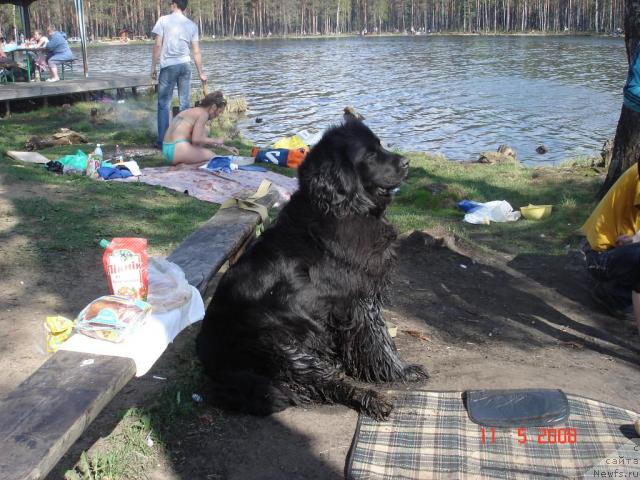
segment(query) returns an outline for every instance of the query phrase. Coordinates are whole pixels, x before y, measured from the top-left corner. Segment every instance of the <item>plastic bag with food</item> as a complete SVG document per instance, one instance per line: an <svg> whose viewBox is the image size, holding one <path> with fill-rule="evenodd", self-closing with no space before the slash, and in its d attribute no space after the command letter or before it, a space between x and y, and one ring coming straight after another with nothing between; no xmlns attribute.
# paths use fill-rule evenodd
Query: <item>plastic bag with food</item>
<svg viewBox="0 0 640 480"><path fill-rule="evenodd" d="M77 331L90 337L117 343L121 342L143 323L152 306L146 302L118 296L103 296L93 301L82 310L76 320L76 327Z"/></svg>
<svg viewBox="0 0 640 480"><path fill-rule="evenodd" d="M147 301L152 305L154 312L164 312L182 307L191 300L192 293L192 289L185 277L184 273L180 267L162 257L150 257L148 264L148 276L149 288Z"/></svg>

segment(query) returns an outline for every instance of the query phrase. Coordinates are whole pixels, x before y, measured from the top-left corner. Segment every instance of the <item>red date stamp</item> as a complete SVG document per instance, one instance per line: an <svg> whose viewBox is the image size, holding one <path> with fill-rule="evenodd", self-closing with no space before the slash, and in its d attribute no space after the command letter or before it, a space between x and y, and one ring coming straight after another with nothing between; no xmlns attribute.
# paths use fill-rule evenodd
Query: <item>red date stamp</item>
<svg viewBox="0 0 640 480"><path fill-rule="evenodd" d="M576 428L558 428L540 427L534 432L524 427L521 427L516 430L517 436L517 443L523 445L529 442L541 445L574 444L577 442L577 432ZM481 444L496 443L496 429L493 427L481 427Z"/></svg>

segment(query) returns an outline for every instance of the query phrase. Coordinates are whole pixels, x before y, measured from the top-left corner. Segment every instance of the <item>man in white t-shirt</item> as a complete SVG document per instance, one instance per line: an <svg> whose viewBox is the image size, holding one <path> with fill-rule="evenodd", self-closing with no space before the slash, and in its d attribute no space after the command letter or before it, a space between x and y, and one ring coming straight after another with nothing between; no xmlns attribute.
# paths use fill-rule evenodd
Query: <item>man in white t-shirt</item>
<svg viewBox="0 0 640 480"><path fill-rule="evenodd" d="M170 107L174 88L177 84L181 112L190 107L191 59L190 49L193 55L193 59L201 81L205 83L207 78L202 69L198 30L197 26L182 13L187 7L187 0L175 0L170 5L172 14L163 16L158 20L151 32L156 35L151 66L151 77L158 80L158 137L157 144L161 146L170 121ZM161 68L158 76L156 72L157 62Z"/></svg>

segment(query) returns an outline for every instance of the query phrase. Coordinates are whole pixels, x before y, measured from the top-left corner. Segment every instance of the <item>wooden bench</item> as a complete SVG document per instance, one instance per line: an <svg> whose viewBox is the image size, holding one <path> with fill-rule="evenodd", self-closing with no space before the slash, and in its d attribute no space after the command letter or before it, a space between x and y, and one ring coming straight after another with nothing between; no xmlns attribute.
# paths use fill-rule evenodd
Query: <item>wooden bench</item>
<svg viewBox="0 0 640 480"><path fill-rule="evenodd" d="M43 479L90 423L135 374L135 365L132 359L62 351L53 355L32 375L6 396L0 398L0 480ZM189 283L198 288L204 297L211 281L226 261L232 262L252 239L260 218L257 213L233 207L221 210L187 238L181 244L168 258L182 268ZM268 194L256 202L270 209L280 198L273 188Z"/></svg>

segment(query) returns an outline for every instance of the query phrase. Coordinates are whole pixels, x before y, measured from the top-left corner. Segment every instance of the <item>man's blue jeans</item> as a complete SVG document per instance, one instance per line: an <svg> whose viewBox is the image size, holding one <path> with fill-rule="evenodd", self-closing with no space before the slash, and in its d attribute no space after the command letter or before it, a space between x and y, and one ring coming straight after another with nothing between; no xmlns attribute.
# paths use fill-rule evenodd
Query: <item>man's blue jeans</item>
<svg viewBox="0 0 640 480"><path fill-rule="evenodd" d="M190 100L191 67L190 63L183 63L162 68L159 73L158 82L158 110L157 114L158 134L158 145L162 145L162 143L170 122L170 108L173 97L174 88L177 84L180 107L180 111L189 108Z"/></svg>
<svg viewBox="0 0 640 480"><path fill-rule="evenodd" d="M597 281L598 296L613 309L622 310L632 305L631 294L632 290L640 292L640 243L633 243L601 252L591 250L585 251L587 269Z"/></svg>

